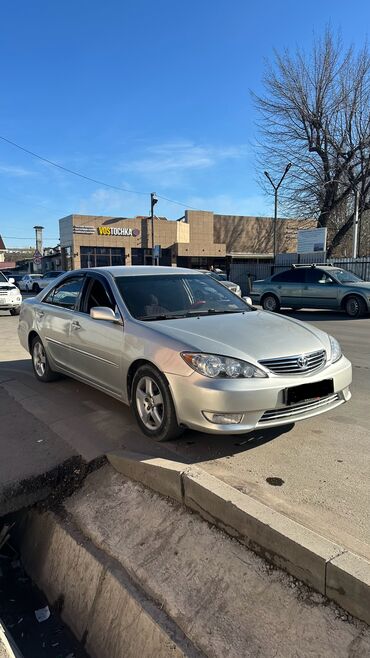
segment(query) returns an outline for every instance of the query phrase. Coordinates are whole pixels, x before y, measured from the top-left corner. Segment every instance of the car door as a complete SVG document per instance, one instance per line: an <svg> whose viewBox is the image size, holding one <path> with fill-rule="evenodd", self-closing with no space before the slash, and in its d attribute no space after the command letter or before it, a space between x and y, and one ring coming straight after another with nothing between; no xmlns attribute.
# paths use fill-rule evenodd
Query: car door
<svg viewBox="0 0 370 658"><path fill-rule="evenodd" d="M338 308L338 285L326 270L314 267L306 269L306 277L302 293L303 302L302 306L314 308Z"/></svg>
<svg viewBox="0 0 370 658"><path fill-rule="evenodd" d="M281 301L281 306L298 307L302 306L301 299L304 280L304 269L296 267L280 273L274 276L272 279L273 286L276 290Z"/></svg>
<svg viewBox="0 0 370 658"><path fill-rule="evenodd" d="M70 338L70 329L74 311L78 303L84 281L84 275L71 275L60 283L55 285L52 289L40 303L34 306L35 322L35 327L40 336L43 341L48 354L53 362L61 369L69 371L71 367L71 359L69 342Z"/></svg>
<svg viewBox="0 0 370 658"><path fill-rule="evenodd" d="M83 295L81 297L79 310L74 313L71 325L70 342L72 353L73 370L79 377L120 398L123 390L122 371L122 360L124 336L122 323L117 323L93 319L90 315L91 308L98 306L104 306L116 310L116 302L108 281L100 274L88 274L86 278Z"/></svg>

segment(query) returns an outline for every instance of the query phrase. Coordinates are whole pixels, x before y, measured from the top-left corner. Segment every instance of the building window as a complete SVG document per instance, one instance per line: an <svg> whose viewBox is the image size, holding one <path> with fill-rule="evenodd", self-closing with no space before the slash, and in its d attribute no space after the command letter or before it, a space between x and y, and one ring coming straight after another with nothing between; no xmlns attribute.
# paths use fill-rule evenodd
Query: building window
<svg viewBox="0 0 370 658"><path fill-rule="evenodd" d="M125 248L94 247L80 247L81 266L82 268L97 267L106 267L118 265L125 265Z"/></svg>

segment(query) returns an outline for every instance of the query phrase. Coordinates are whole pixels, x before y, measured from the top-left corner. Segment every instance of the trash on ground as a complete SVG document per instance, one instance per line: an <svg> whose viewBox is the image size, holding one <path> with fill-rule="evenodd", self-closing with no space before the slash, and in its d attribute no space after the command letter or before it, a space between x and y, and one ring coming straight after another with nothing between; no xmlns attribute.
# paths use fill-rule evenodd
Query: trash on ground
<svg viewBox="0 0 370 658"><path fill-rule="evenodd" d="M39 609L35 611L35 614L36 618L39 623L46 621L50 616L50 611L48 606L44 606L46 607Z"/></svg>

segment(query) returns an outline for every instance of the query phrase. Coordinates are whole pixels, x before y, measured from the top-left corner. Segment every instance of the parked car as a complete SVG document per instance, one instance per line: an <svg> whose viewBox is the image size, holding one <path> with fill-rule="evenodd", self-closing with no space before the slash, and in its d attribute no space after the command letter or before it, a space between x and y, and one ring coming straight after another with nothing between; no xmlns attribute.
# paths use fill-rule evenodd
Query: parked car
<svg viewBox="0 0 370 658"><path fill-rule="evenodd" d="M192 270L167 267L126 267L92 268L70 272L59 279L47 290L23 301L19 325L19 341L31 354L35 377L42 382L50 382L62 373L88 384L130 405L143 432L157 441L173 439L186 427L209 433L234 434L296 422L332 409L350 400L351 364L343 355L336 339L318 329L295 320L256 310L212 278Z"/></svg>
<svg viewBox="0 0 370 658"><path fill-rule="evenodd" d="M39 280L42 279L42 274L36 274L32 273L30 274L26 274L21 277L18 283L20 290L28 292L39 292L40 288L38 284Z"/></svg>
<svg viewBox="0 0 370 658"><path fill-rule="evenodd" d="M210 276L221 283L230 290L241 298L241 289L239 285L228 280L225 274L220 272L205 270L198 270L202 273Z"/></svg>
<svg viewBox="0 0 370 658"><path fill-rule="evenodd" d="M267 311L279 311L281 307L289 307L294 309L305 308L315 308L343 310L352 318L358 317L370 312L370 282L363 281L353 273L335 266L315 264L311 265L296 265L287 270L278 273L263 280L254 281L250 295L254 303L259 304Z"/></svg>
<svg viewBox="0 0 370 658"><path fill-rule="evenodd" d="M19 315L22 301L22 297L20 292L18 288L14 282L14 278L10 277L9 279L3 274L0 271L0 310L9 310L11 315Z"/></svg>
<svg viewBox="0 0 370 658"><path fill-rule="evenodd" d="M32 290L37 293L41 290L45 288L57 278L66 273L63 271L51 271L44 274L37 280L33 286Z"/></svg>

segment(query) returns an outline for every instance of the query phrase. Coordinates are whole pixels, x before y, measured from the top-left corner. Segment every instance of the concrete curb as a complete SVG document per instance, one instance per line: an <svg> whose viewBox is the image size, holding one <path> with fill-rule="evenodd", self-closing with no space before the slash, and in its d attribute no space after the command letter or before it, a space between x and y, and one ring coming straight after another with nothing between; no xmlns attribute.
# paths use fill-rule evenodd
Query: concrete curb
<svg viewBox="0 0 370 658"><path fill-rule="evenodd" d="M50 605L58 607L62 618L85 647L91 658L153 658L201 658L201 654L173 621L133 582L120 564L97 548L70 523L65 522L51 512L40 513L31 510L24 521L21 531L21 555L26 571L44 592Z"/></svg>
<svg viewBox="0 0 370 658"><path fill-rule="evenodd" d="M129 478L139 482L161 494L175 499L242 542L255 552L304 582L340 605L348 612L370 624L370 563L362 558L294 521L196 467L177 462L126 451L118 451L107 455L108 460L116 470Z"/></svg>
<svg viewBox="0 0 370 658"><path fill-rule="evenodd" d="M0 619L0 658L23 658L21 653L15 645L12 639L8 634Z"/></svg>

